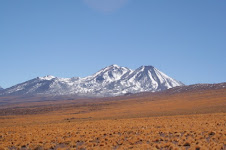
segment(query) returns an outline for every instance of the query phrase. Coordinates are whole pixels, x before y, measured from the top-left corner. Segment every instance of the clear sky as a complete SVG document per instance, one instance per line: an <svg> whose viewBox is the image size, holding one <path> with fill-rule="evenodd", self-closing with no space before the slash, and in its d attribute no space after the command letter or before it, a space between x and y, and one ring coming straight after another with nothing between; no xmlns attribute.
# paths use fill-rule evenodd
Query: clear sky
<svg viewBox="0 0 226 150"><path fill-rule="evenodd" d="M0 86L6 88L11 86L39 76L52 75L60 77L72 77L77 76L82 77L91 75L102 68L112 64L116 64L130 68L135 69L142 65L151 65L170 76L186 84L226 82L226 0L0 0L0 7Z"/></svg>

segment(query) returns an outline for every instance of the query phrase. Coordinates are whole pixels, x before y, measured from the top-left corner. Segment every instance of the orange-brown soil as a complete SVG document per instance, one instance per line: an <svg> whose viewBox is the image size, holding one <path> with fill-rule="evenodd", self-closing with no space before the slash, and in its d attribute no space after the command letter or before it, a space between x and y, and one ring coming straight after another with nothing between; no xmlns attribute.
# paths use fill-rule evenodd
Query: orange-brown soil
<svg viewBox="0 0 226 150"><path fill-rule="evenodd" d="M211 149L222 150L226 149L226 89L220 89L218 90L210 90L199 92L187 92L176 94L146 94L138 96L134 96L86 100L76 100L45 102L23 103L16 105L5 106L0 109L0 149L80 149L179 149L189 149L193 150Z"/></svg>

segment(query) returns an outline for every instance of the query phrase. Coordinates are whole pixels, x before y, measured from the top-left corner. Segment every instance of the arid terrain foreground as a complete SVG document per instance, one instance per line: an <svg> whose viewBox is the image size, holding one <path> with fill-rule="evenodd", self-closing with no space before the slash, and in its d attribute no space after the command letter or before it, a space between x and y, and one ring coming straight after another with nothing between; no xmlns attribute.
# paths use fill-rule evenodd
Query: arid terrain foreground
<svg viewBox="0 0 226 150"><path fill-rule="evenodd" d="M144 93L124 96L111 98L89 99L84 99L76 100L70 99L39 101L35 98L30 97L25 100L20 102L23 98L13 97L0 97L0 120L0 150L9 149L11 150L16 149L34 149L38 150L51 149L78 149L82 150L91 149L145 149L177 150L226 150L226 88L221 88L213 88L201 89L197 88L168 90L167 92L153 93Z"/></svg>

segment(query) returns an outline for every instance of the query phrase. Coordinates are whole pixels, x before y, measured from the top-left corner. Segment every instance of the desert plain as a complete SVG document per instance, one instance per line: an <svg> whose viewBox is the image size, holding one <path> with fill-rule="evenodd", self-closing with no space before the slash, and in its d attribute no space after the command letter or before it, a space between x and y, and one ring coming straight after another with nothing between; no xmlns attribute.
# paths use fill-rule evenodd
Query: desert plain
<svg viewBox="0 0 226 150"><path fill-rule="evenodd" d="M10 149L11 150L17 149L30 150L51 150L62 149L66 150L75 149L83 150L96 149L122 150L130 149L153 150L157 149L164 150L226 150L226 88L219 89L191 90L179 92L145 93L108 98L82 99L66 99L58 100L38 101L32 97L29 101L19 102L19 98L14 98L0 106L0 150ZM6 101L7 97L1 97L0 102Z"/></svg>

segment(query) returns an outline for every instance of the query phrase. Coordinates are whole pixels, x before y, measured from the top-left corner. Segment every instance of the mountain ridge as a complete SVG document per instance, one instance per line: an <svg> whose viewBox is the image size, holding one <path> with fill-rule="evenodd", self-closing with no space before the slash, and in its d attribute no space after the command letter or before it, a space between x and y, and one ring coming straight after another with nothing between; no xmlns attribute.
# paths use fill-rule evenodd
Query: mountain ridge
<svg viewBox="0 0 226 150"><path fill-rule="evenodd" d="M116 96L123 95L127 93L136 93L148 91L154 92L159 91L165 90L173 87L180 86L184 85L184 84L168 76L152 66L142 66L134 70L130 69L126 67L121 67L115 64L104 68L93 74L93 75L82 78L78 77L66 78L60 78L50 75L42 77L38 77L19 84L13 86L9 88L5 89L0 92L0 96L9 95L69 95L102 97L109 96Z"/></svg>

